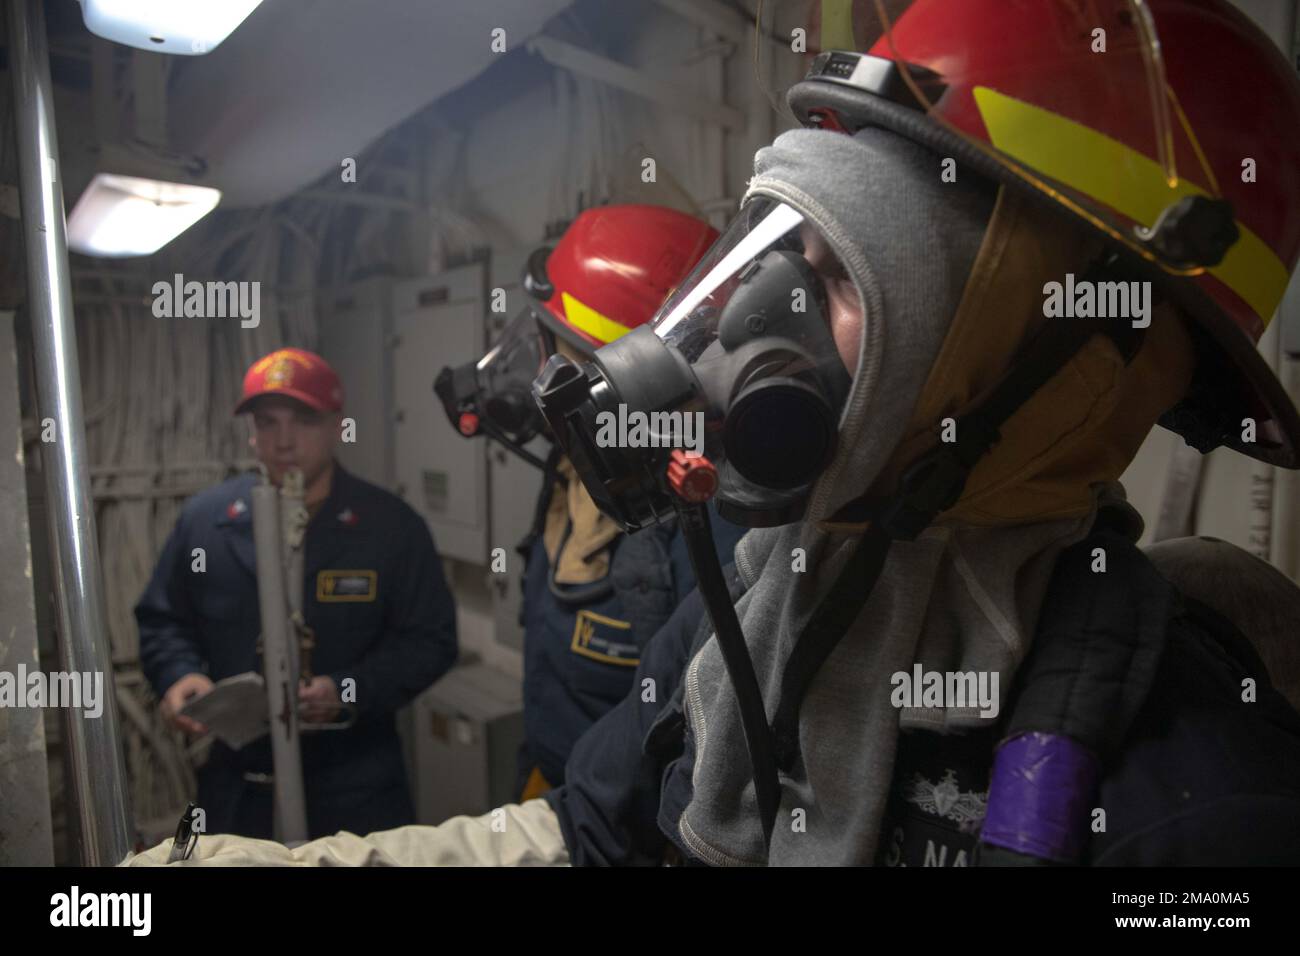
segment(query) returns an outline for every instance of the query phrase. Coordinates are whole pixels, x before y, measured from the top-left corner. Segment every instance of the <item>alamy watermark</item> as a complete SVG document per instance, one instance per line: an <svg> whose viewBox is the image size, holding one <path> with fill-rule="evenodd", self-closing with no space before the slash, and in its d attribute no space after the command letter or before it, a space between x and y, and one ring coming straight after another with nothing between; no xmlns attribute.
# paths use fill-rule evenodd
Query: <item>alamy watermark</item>
<svg viewBox="0 0 1300 956"><path fill-rule="evenodd" d="M895 672L891 677L891 704L897 708L978 708L980 718L996 718L999 712L999 671L940 672L925 671L918 662L911 673L904 671Z"/></svg>
<svg viewBox="0 0 1300 956"><path fill-rule="evenodd" d="M159 318L240 318L242 328L256 328L260 323L260 281L199 282L195 280L185 281L183 274L177 273L171 283L163 280L154 283L151 290L155 296L152 307L153 315Z"/></svg>
<svg viewBox="0 0 1300 956"><path fill-rule="evenodd" d="M99 718L103 712L104 703L103 690L104 676L102 672L54 672L47 674L39 670L28 671L25 664L19 663L16 672L0 671L0 708L83 708L89 718Z"/></svg>
<svg viewBox="0 0 1300 956"><path fill-rule="evenodd" d="M1133 328L1146 328L1151 324L1152 304L1151 281L1113 281L1095 282L1088 280L1075 280L1074 273L1067 273L1064 283L1052 281L1043 285L1044 298L1043 313L1046 318L1112 318L1129 319Z"/></svg>
<svg viewBox="0 0 1300 956"><path fill-rule="evenodd" d="M596 417L597 431L595 438L597 445L604 448L682 448L696 457L704 454L704 412L658 411L649 413L637 410L629 412L625 404L619 403L617 413L608 410L599 412Z"/></svg>
<svg viewBox="0 0 1300 956"><path fill-rule="evenodd" d="M51 896L50 925L54 927L119 927L130 928L134 936L149 936L151 931L151 892L82 892L78 885L72 885L68 893L57 893Z"/></svg>

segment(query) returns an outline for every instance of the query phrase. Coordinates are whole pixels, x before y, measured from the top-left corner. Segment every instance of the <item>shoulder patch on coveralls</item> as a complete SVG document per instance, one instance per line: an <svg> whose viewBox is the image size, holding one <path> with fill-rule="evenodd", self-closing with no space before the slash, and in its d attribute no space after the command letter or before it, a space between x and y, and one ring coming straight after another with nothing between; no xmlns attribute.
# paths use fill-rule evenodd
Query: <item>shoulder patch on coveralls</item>
<svg viewBox="0 0 1300 956"><path fill-rule="evenodd" d="M639 648L631 639L631 624L596 613L583 608L577 614L570 648L573 652L602 662L631 667L639 665Z"/></svg>

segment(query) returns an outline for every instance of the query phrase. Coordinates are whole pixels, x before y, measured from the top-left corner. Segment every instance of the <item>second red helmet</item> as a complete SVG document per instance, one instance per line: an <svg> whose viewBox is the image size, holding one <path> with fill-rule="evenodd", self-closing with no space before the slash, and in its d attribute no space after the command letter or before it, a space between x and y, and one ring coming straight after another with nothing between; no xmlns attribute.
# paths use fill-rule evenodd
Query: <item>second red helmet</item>
<svg viewBox="0 0 1300 956"><path fill-rule="evenodd" d="M607 344L650 320L668 296L719 236L716 230L700 219L665 207L629 204L591 208L578 215L554 248L537 250L529 261L524 283L537 304L534 311L544 324L568 344L586 353Z"/></svg>

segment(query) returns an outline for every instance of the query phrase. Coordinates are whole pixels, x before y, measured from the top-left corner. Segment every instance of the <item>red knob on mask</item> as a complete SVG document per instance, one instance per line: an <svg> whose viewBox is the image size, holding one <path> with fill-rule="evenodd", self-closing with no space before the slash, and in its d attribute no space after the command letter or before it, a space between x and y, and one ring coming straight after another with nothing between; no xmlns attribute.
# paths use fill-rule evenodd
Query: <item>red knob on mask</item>
<svg viewBox="0 0 1300 956"><path fill-rule="evenodd" d="M718 480L716 468L702 455L690 455L682 449L673 449L667 471L669 482L675 493L685 501L695 504L706 502L713 496L717 488Z"/></svg>

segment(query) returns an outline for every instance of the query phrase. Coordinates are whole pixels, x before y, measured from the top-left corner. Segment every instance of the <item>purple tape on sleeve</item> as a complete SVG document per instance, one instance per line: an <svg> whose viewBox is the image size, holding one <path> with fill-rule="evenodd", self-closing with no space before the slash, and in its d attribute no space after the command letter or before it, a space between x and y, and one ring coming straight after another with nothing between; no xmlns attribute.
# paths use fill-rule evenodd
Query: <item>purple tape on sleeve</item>
<svg viewBox="0 0 1300 956"><path fill-rule="evenodd" d="M1029 855L1060 862L1078 861L1085 843L1099 775L1097 761L1082 745L1063 735L1031 732L1009 739L1000 746L995 757L989 789L987 811L980 838L982 842Z"/></svg>

